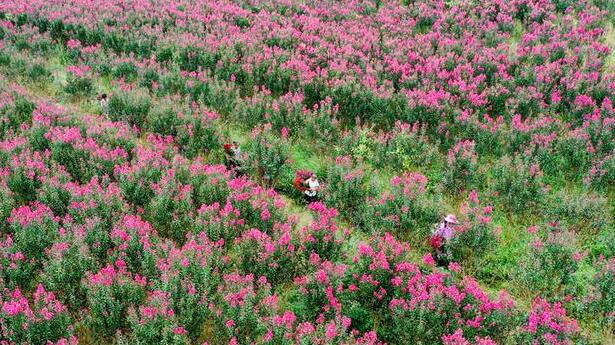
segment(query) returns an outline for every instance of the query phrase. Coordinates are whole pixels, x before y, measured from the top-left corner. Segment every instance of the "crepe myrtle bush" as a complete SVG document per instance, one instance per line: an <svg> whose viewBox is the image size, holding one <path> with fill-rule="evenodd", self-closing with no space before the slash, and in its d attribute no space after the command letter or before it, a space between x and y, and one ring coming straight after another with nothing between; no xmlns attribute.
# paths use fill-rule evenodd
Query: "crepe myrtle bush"
<svg viewBox="0 0 615 345"><path fill-rule="evenodd" d="M440 200L427 190L428 178L417 172L410 172L400 176L396 176L391 179L391 192L385 192L378 198L372 199L368 202L369 207L366 211L365 223L375 232L380 231L390 232L402 238L410 238L420 241L426 238L434 224L440 219Z"/></svg>
<svg viewBox="0 0 615 345"><path fill-rule="evenodd" d="M423 168L432 166L440 157L437 148L437 144L432 144L426 134L426 126L420 126L418 122L411 125L406 123L402 123L398 121L395 125L395 129L388 133L384 134L382 138L377 138L377 143L375 149L375 157L371 159L379 166L400 166L407 169L412 168Z"/></svg>
<svg viewBox="0 0 615 345"><path fill-rule="evenodd" d="M10 190L5 186L0 188L0 234L5 234L9 232L9 224L8 219L11 213L15 206L15 200L11 194Z"/></svg>
<svg viewBox="0 0 615 345"><path fill-rule="evenodd" d="M27 257L24 254L16 244L11 236L8 236L0 242L0 280L5 284L7 288L19 288L28 291L34 287L36 276L40 273L41 261Z"/></svg>
<svg viewBox="0 0 615 345"><path fill-rule="evenodd" d="M578 324L576 320L572 319L568 316L566 311L559 302L550 303L543 298L537 297L532 304L531 310L526 320L519 333L515 335L515 341L519 344L534 344L538 343L543 344L571 344L578 343L582 341Z"/></svg>
<svg viewBox="0 0 615 345"><path fill-rule="evenodd" d="M236 239L236 243L237 249L242 258L239 268L242 273L253 274L258 276L266 277L267 281L276 285L282 282L291 282L296 274L298 261L297 253L294 249L297 243L293 244L289 233L284 234L278 239L270 237L267 233L262 232L256 229L244 231L241 237Z"/></svg>
<svg viewBox="0 0 615 345"><path fill-rule="evenodd" d="M91 310L88 314L87 321L93 332L99 337L109 339L116 335L116 331L127 328L127 313L129 308L140 305L144 300L146 296L143 284L143 280L139 280L137 276L134 277L125 270L125 262L119 261L114 264L109 264L96 272L88 272L84 278L83 283L85 287L88 304Z"/></svg>
<svg viewBox="0 0 615 345"><path fill-rule="evenodd" d="M505 156L496 162L491 170L491 191L495 201L497 201L497 205L510 212L523 213L527 213L543 204L546 193L541 167L536 163L529 162L517 155L513 157Z"/></svg>
<svg viewBox="0 0 615 345"><path fill-rule="evenodd" d="M145 277L153 277L159 275L159 270L156 264L156 258L153 252L153 248L157 248L156 245L164 240L159 238L157 233L151 224L137 216L125 215L122 219L113 226L110 235L113 246L108 253L110 262L122 262L122 269L133 274Z"/></svg>
<svg viewBox="0 0 615 345"><path fill-rule="evenodd" d="M447 191L454 193L458 193L463 190L468 190L477 187L482 178L482 174L475 149L475 142L469 140L465 140L457 143L453 148L448 151L448 157L446 165L444 169L443 184Z"/></svg>
<svg viewBox="0 0 615 345"><path fill-rule="evenodd" d="M255 128L252 132L253 141L248 148L248 156L244 163L250 169L260 182L267 186L275 186L281 173L288 162L288 157L289 143L287 139L276 137L272 132L270 123Z"/></svg>
<svg viewBox="0 0 615 345"><path fill-rule="evenodd" d="M453 333L458 326L472 338L476 336L502 339L517 326L517 315L512 298L504 293L496 298L489 298L473 278L465 277L460 280L458 276L436 269L432 257L427 254L422 265L408 261L408 245L397 241L389 234L360 245L358 255L352 258L353 263L345 272L343 289L339 288L333 290L333 294L341 304L342 312L352 318L354 327L361 329L369 329L379 319L378 335L381 340L386 341L403 340L407 342L416 341L428 342L445 334ZM332 280L333 286L339 286Z"/></svg>
<svg viewBox="0 0 615 345"><path fill-rule="evenodd" d="M188 335L192 340L200 338L203 333L208 331L204 326L209 323L216 314L217 310L212 307L210 298L205 296L215 296L223 281L223 273L227 271L229 262L223 251L224 241L210 241L204 233L199 233L187 239L186 243L180 248L174 247L168 242L155 246L160 250L169 251L169 255L157 263L160 270L160 276L169 277L158 285L165 294L161 295L169 302L168 309L172 309L176 316L178 325L186 330ZM157 274L149 277L157 277Z"/></svg>
<svg viewBox="0 0 615 345"><path fill-rule="evenodd" d="M533 291L542 297L561 297L567 293L566 288L574 282L575 274L579 268L579 262L582 257L575 249L576 237L573 233L559 229L547 229L548 234L537 233L538 227L532 226L529 230L534 233L532 242L528 246L528 255L522 259L512 275L517 282L516 286L525 291Z"/></svg>
<svg viewBox="0 0 615 345"><path fill-rule="evenodd" d="M174 169L171 167L155 186L155 194L148 205L146 206L145 213L146 217L163 237L171 238L176 241L181 242L185 239L185 235L191 232L193 225L193 213L195 210L192 200L192 186L179 183L175 178Z"/></svg>
<svg viewBox="0 0 615 345"><path fill-rule="evenodd" d="M15 247L27 257L36 260L42 260L45 256L45 249L53 244L58 235L59 225L59 218L53 214L50 208L43 204L36 202L31 205L21 206L13 210L8 220L11 226L11 231L14 235Z"/></svg>
<svg viewBox="0 0 615 345"><path fill-rule="evenodd" d="M193 186L192 194L195 206L197 209L204 205L211 205L215 203L225 203L231 191L228 181L230 180L230 172L222 165L212 165L203 163L202 159L198 158L188 166L189 178L186 182Z"/></svg>
<svg viewBox="0 0 615 345"><path fill-rule="evenodd" d="M489 205L483 205L479 199L478 193L475 190L469 193L468 200L461 205L461 223L455 227L456 234L450 244L453 260L464 265L464 268L473 269L479 269L481 266L480 262L484 259L484 256L493 251L497 243L496 228L493 222L493 207Z"/></svg>
<svg viewBox="0 0 615 345"><path fill-rule="evenodd" d="M173 136L177 136L178 126L179 128L184 120L178 110L171 105L162 103L154 105L151 110L146 116L145 122L146 124L145 130L165 136L169 135Z"/></svg>
<svg viewBox="0 0 615 345"><path fill-rule="evenodd" d="M64 87L64 92L70 96L75 97L87 97L91 95L94 91L94 84L90 74L92 68L86 65L81 66L77 65L73 65L68 67L68 75L66 83Z"/></svg>
<svg viewBox="0 0 615 345"><path fill-rule="evenodd" d="M151 98L147 92L139 89L129 91L122 91L111 95L109 102L109 116L114 121L123 121L128 123L132 126L135 126L140 129L143 128L151 107Z"/></svg>
<svg viewBox="0 0 615 345"><path fill-rule="evenodd" d="M315 219L308 225L301 228L300 233L299 248L300 250L299 255L303 255L305 260L314 260L314 259L335 261L342 256L343 237L351 235L351 230L342 227L339 223L339 212L337 209L328 207L322 202L313 202L308 207ZM283 235L280 240L288 241L288 236Z"/></svg>
<svg viewBox="0 0 615 345"><path fill-rule="evenodd" d="M613 311L615 308L615 291L611 288L615 282L615 259L606 259L600 258L594 265L597 270L592 279L591 289L583 301L583 305L587 307L588 314L585 318L592 321L600 328L608 330L615 322L615 315Z"/></svg>
<svg viewBox="0 0 615 345"><path fill-rule="evenodd" d="M47 344L51 343L66 344L77 344L77 339L74 335L73 322L68 310L56 297L54 293L46 290L40 283L33 294L28 297L19 289L12 290L5 288L0 293L0 302L3 306L0 310L0 335L4 341L8 341L8 344Z"/></svg>
<svg viewBox="0 0 615 345"><path fill-rule="evenodd" d="M448 344L581 344L569 312L562 311L569 293L598 303L587 310L583 333L596 333L613 325L588 325L611 317L608 292L613 279L599 267L595 279L582 260L572 272L580 246L567 239L553 243L541 232L544 248L523 257L525 235L486 258L496 260L505 248L505 273L512 270L512 285L534 286L532 291L518 291L523 304L540 294L551 300L535 300L533 308L515 307L510 296L488 294L467 274L475 253L486 253L483 240L493 230L485 204L469 200L460 235L470 247L460 247L459 263L436 269L430 254L420 260L422 243L412 242L412 252L395 237L369 239L341 228L335 217L367 213L357 202L375 208L362 177L341 166L331 179L338 195L323 204L312 204L314 221L290 220L281 197L261 184L277 187L275 169L294 175L282 146L297 138L310 138L315 148L344 145L341 154L386 168L421 169L438 185L440 155L451 149L456 159L441 170L452 194L475 189L499 211L516 214L539 209L543 180L586 178L587 187L603 194L611 188L613 74L609 70L606 17L604 1L561 1L465 2L461 7L425 0L369 4L362 2L312 2L301 6L272 4L200 6L200 1L181 1L172 9L162 6L131 7L118 17L117 2L42 1L4 0L0 17L0 64L5 75L24 83L38 54L68 66L67 78L112 79L110 122L98 117L61 111L56 117L29 106L33 97L15 84L9 87L22 97L0 95L0 187L13 202L5 204L7 222L0 238L0 283L13 293L18 287L30 302L40 282L71 310L72 322L101 342L140 343L200 343L205 339L216 343L335 344L423 343ZM247 125L271 122L272 132L246 166L248 178L233 179L223 167L192 167L182 156L216 162L223 154L212 130L200 132L205 108ZM566 201L545 215L559 220L567 230L590 234L592 259L612 254L612 232L601 217L592 215L604 202L590 202L574 213ZM401 181L386 202L391 214L403 220L406 210L426 225L433 205L417 196L407 196ZM147 99L187 97L203 108L176 116L148 113ZM25 231L7 219L22 206L38 212L37 204L48 204L53 222L34 220ZM75 134L71 152L44 135L61 126ZM192 215L194 224L180 241L170 241L170 229ZM464 147L455 152L455 144L472 140L481 160L462 162ZM89 87L59 89L59 100L82 101L73 95ZM394 125L398 120L426 128L402 135ZM536 277L518 280L511 256ZM482 179L479 162L494 162L493 173ZM520 164L501 164L503 155L525 157ZM167 190L162 186L172 167L177 179ZM49 227L39 243L26 237L42 232L38 224ZM65 344L73 330L60 334L50 341ZM2 291L0 321L10 301ZM128 158L107 155L120 145ZM143 130L159 132L155 140L138 135ZM424 232L428 227L411 224L407 232ZM79 280L81 291L61 287ZM395 229L393 217L378 230ZM40 343L27 337L14 343ZM601 227L596 237L587 227ZM586 216L592 225L576 224ZM531 166L538 162L546 177ZM324 186L331 181L318 172ZM351 133L339 142L343 129Z"/></svg>
<svg viewBox="0 0 615 345"><path fill-rule="evenodd" d="M338 156L328 167L326 176L321 186L320 198L328 205L334 206L341 212L346 213L351 221L356 224L361 224L363 219L363 215L367 208L366 200L375 194L375 189L369 175L362 168L354 166L352 157L348 156Z"/></svg>
<svg viewBox="0 0 615 345"><path fill-rule="evenodd" d="M120 335L118 338L118 344L154 344L152 343L175 345L186 345L190 344L190 339L187 330L179 324L177 315L172 306L170 294L160 290L154 290L148 294L146 302L137 307L130 307L127 312L128 326L129 330L126 335Z"/></svg>
<svg viewBox="0 0 615 345"><path fill-rule="evenodd" d="M613 220L608 211L608 200L603 196L592 191L580 193L573 196L561 191L556 193L549 195L543 207L545 216L549 221L556 221L566 227L582 236L585 235L594 235L606 230L612 229L613 225Z"/></svg>
<svg viewBox="0 0 615 345"><path fill-rule="evenodd" d="M615 149L610 153L603 158L595 162L585 176L584 179L585 184L597 190L607 190L612 187L615 182Z"/></svg>
<svg viewBox="0 0 615 345"><path fill-rule="evenodd" d="M197 156L210 153L221 146L221 136L217 127L219 114L215 112L201 109L197 107L193 107L192 111L185 115L183 123L177 129L177 135L175 138L176 142L181 146L181 149L187 158L192 159L196 158Z"/></svg>
<svg viewBox="0 0 615 345"><path fill-rule="evenodd" d="M42 270L42 279L51 291L56 291L58 299L70 309L75 310L86 307L85 289L81 282L84 277L86 272L90 270L94 267L94 260L88 256L88 252L85 244L78 239L79 235L74 233L78 231L75 227L58 241L48 249L49 257Z"/></svg>
<svg viewBox="0 0 615 345"><path fill-rule="evenodd" d="M117 165L114 169L114 176L117 180L123 196L126 201L133 206L142 208L148 205L155 194L153 186L160 181L163 174L170 164L164 157L164 153L159 150L140 148L133 159L133 163L125 162L121 165ZM158 137L151 137L154 142L166 148L168 143L165 139Z"/></svg>

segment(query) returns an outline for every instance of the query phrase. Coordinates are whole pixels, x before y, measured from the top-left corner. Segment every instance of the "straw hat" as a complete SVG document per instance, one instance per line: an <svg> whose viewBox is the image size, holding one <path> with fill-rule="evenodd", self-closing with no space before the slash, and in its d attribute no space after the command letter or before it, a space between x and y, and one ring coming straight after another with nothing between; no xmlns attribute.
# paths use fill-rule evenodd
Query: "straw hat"
<svg viewBox="0 0 615 345"><path fill-rule="evenodd" d="M446 222L454 224L458 224L458 221L455 215L451 214L448 214L444 219Z"/></svg>

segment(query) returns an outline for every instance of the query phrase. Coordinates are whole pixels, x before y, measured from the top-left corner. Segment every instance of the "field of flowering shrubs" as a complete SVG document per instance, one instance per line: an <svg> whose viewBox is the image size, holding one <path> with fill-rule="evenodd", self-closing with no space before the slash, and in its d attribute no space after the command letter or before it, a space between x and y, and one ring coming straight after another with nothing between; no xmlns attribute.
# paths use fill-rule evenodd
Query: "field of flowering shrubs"
<svg viewBox="0 0 615 345"><path fill-rule="evenodd" d="M25 344L364 344L523 345L614 344L615 331L615 2L607 0L312 0L4 0L0 2L0 345ZM452 212L460 221L450 245L451 263L438 266L428 239L436 223ZM322 188L317 201L307 204L292 182L307 171L317 172ZM224 144L237 140L242 148L241 175L227 169ZM98 96L108 94L108 105L100 105Z"/></svg>

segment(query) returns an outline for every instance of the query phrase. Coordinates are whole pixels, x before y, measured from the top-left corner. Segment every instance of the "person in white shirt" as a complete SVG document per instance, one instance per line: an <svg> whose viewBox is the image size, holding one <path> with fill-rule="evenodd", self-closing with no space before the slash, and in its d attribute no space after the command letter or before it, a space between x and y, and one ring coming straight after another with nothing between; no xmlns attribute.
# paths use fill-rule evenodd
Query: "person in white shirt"
<svg viewBox="0 0 615 345"><path fill-rule="evenodd" d="M313 173L309 178L305 180L305 184L307 188L304 193L305 193L306 200L308 204L313 202L317 200L317 193L320 187L319 181L318 180L316 174Z"/></svg>
<svg viewBox="0 0 615 345"><path fill-rule="evenodd" d="M109 114L109 105L108 98L107 94L103 93L99 98L99 102L102 112L103 115L108 116Z"/></svg>

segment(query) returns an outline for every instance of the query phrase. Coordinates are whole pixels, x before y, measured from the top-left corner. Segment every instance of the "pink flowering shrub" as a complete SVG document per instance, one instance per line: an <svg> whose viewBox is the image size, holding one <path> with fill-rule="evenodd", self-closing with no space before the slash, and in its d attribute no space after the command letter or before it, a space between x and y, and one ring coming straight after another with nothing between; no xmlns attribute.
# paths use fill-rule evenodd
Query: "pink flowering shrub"
<svg viewBox="0 0 615 345"><path fill-rule="evenodd" d="M609 187L607 186L612 186L615 180L615 150L606 156L601 160L596 162L591 168L584 178L585 183L597 189L604 189Z"/></svg>
<svg viewBox="0 0 615 345"><path fill-rule="evenodd" d="M379 322L378 333L382 340L410 342L433 341L435 335L451 333L458 327L462 327L469 336L490 336L494 339L498 339L514 328L511 317L515 317L514 304L510 297L504 294L493 301L482 291L477 282L467 276L459 284L449 274L443 273L428 266L423 269L416 264L407 261L408 249L402 244L394 240L389 234L372 245L365 244L360 246L358 256L353 259L354 263L346 272L344 288L337 287L342 307L349 304L350 308L343 313L350 313L352 324L363 329L372 327L374 323Z"/></svg>
<svg viewBox="0 0 615 345"><path fill-rule="evenodd" d="M121 216L124 209L129 206L122 199L121 190L117 184L106 181L100 181L93 179L90 183L81 186L74 184L67 184L71 193L71 199L68 209L68 216L74 224L75 230L88 247L88 251L98 263L103 264L108 258L108 250L113 246L111 236L112 229L114 224Z"/></svg>
<svg viewBox="0 0 615 345"><path fill-rule="evenodd" d="M397 122L394 129L391 133L387 133L386 137L382 139L384 143L377 141L375 152L375 157L378 159L377 164L383 165L400 166L406 168L410 168L429 167L440 159L439 154L427 136L425 127L415 123L411 125L404 123Z"/></svg>
<svg viewBox="0 0 615 345"><path fill-rule="evenodd" d="M597 271L592 280L591 288L588 294L584 299L581 306L582 313L587 312L584 317L599 328L607 330L612 327L615 322L615 313L612 311L615 310L615 291L611 288L615 282L615 260L611 258L608 260L601 260L594 266L597 266Z"/></svg>
<svg viewBox="0 0 615 345"><path fill-rule="evenodd" d="M71 195L70 191L65 185L70 181L70 177L66 174L57 173L56 178L52 179L46 179L39 189L37 199L49 207L56 216L63 217L68 213L68 207L70 203Z"/></svg>
<svg viewBox="0 0 615 345"><path fill-rule="evenodd" d="M78 127L58 127L53 128L44 137L50 140L51 158L63 166L71 176L73 180L86 184L95 176L111 176L116 165L122 165L128 158L128 154L123 147L110 147L104 143L100 143L92 138L85 138L82 133L82 129Z"/></svg>
<svg viewBox="0 0 615 345"><path fill-rule="evenodd" d="M608 209L608 200L599 194L591 192L570 196L563 192L559 192L549 197L544 206L545 217L551 221L556 221L564 226L577 233L582 234L596 234L612 228L614 224L612 218L605 214L604 210Z"/></svg>
<svg viewBox="0 0 615 345"><path fill-rule="evenodd" d="M427 189L428 179L422 174L415 172L393 177L391 181L392 192L386 192L378 199L371 201L365 215L367 227L372 231L390 232L402 238L408 238L420 240L425 238L433 225L437 223L440 216L439 201L431 195Z"/></svg>
<svg viewBox="0 0 615 345"><path fill-rule="evenodd" d="M67 68L68 76L66 85L64 87L64 91L69 95L75 97L87 97L91 95L94 91L94 84L92 79L88 76L91 69L88 65L80 66L72 65Z"/></svg>
<svg viewBox="0 0 615 345"><path fill-rule="evenodd" d="M527 256L520 260L519 265L514 276L517 279L519 288L528 291L533 291L542 296L552 297L553 296L562 296L565 292L566 287L573 282L574 274L578 269L579 265L579 261L575 252L574 246L576 239L573 233L555 229L549 232L546 236L538 234L534 236L533 241L529 246Z"/></svg>
<svg viewBox="0 0 615 345"><path fill-rule="evenodd" d="M171 105L168 105L164 103L154 105L148 113L144 122L146 123L145 129L150 132L159 134L163 136L171 136L176 137L178 133L178 130L183 121L184 113L176 107L175 108Z"/></svg>
<svg viewBox="0 0 615 345"><path fill-rule="evenodd" d="M505 156L496 163L491 172L492 180L491 189L499 203L498 205L510 212L517 212L521 213L530 211L533 207L540 206L544 200L546 192L543 180L543 174L540 167L537 163L526 163L519 155L512 158Z"/></svg>
<svg viewBox="0 0 615 345"><path fill-rule="evenodd" d="M121 268L126 270L131 273L145 276L149 276L158 273L156 265L156 257L152 251L152 247L157 243L157 233L151 224L137 216L126 215L117 223L114 226L110 233L112 244L112 250L108 252L109 258L111 262L120 262L124 265Z"/></svg>
<svg viewBox="0 0 615 345"><path fill-rule="evenodd" d="M497 239L495 234L496 230L492 218L493 206L483 206L480 202L477 191L472 191L469 196L467 201L462 204L462 217L460 220L461 224L455 227L456 234L450 245L453 261L462 263L469 268L477 269L481 267L481 262L486 254L492 252L496 244Z"/></svg>
<svg viewBox="0 0 615 345"><path fill-rule="evenodd" d="M128 92L123 92L112 95L109 100L109 114L111 119L115 121L124 121L132 126L136 126L138 128L143 128L147 117L151 107L151 99L148 93L141 90L135 90Z"/></svg>
<svg viewBox="0 0 615 345"><path fill-rule="evenodd" d="M193 225L193 216L194 208L192 200L192 186L183 184L176 180L174 169L169 169L166 176L162 176L159 183L152 185L155 195L146 207L146 217L162 236L181 242L185 239L187 233L191 232Z"/></svg>
<svg viewBox="0 0 615 345"><path fill-rule="evenodd" d="M45 249L50 246L59 235L59 226L57 220L50 209L44 204L36 203L31 205L23 206L14 209L11 215L8 219L14 238L15 248L21 252L27 257L39 261L45 257Z"/></svg>
<svg viewBox="0 0 615 345"><path fill-rule="evenodd" d="M354 166L350 156L339 156L335 160L329 167L325 179L326 185L321 181L321 188L320 197L326 204L331 205L343 212L356 224L360 224L362 216L365 212L366 205L365 200L374 194L374 188L368 174L362 169Z"/></svg>
<svg viewBox="0 0 615 345"><path fill-rule="evenodd" d="M170 254L156 263L160 278L160 287L165 293L170 303L167 307L173 310L177 318L178 326L184 328L192 339L198 339L204 330L202 326L218 312L213 307L210 297L214 296L219 286L222 282L224 270L228 261L228 257L224 256L222 252L223 241L212 243L203 233L196 237L192 237L180 248L175 248L167 243L156 248ZM139 276L141 283L156 279L158 272L147 276Z"/></svg>
<svg viewBox="0 0 615 345"><path fill-rule="evenodd" d="M82 242L75 241L70 234L65 234L60 240L47 249L49 260L44 264L42 276L49 290L58 292L56 297L72 310L74 310L86 307L85 288L80 284L86 273L94 267L94 260L86 254L87 250L86 245ZM77 233L72 236L79 237L83 235Z"/></svg>
<svg viewBox="0 0 615 345"><path fill-rule="evenodd" d="M12 156L10 168L10 173L7 177L6 183L8 188L12 191L17 202L22 203L34 201L38 190L42 184L41 180L49 171L48 166L43 157L38 151L33 153L27 150Z"/></svg>
<svg viewBox="0 0 615 345"><path fill-rule="evenodd" d="M610 29L604 1L487 0L483 1L312 1L232 2L215 0L135 1L7 0L0 2L0 287L0 302L35 300L39 282L70 317L43 334L32 331L42 319L22 313L11 319L0 309L0 343L74 344L73 331L100 342L134 343L409 344L583 344L582 334L608 342L612 325L611 264L586 265L603 255L609 264L614 252L612 229L613 104L615 79L611 64ZM446 209L461 220L451 244L456 262L437 268L431 253L423 253L430 228ZM303 196L292 187L297 169L325 162L320 201L305 207L285 198ZM242 141L240 177L224 168L221 144L233 138ZM109 118L102 116L93 92L110 93ZM492 292L503 285L515 292L519 306L505 293ZM377 187L383 176L396 176L390 186ZM495 246L500 225L503 229L500 246ZM528 235L517 231L535 223ZM579 317L582 333L571 318ZM331 155L341 159L326 165Z"/></svg>
<svg viewBox="0 0 615 345"><path fill-rule="evenodd" d="M240 238L236 239L236 244L238 252L242 259L240 263L241 272L245 274L253 274L260 277L264 277L270 282L277 284L283 281L288 281L295 275L297 260L296 254L294 249L295 245L291 241L291 237L290 233L283 234L277 241L265 233L253 229L244 232Z"/></svg>
<svg viewBox="0 0 615 345"><path fill-rule="evenodd" d="M39 272L41 263L33 258L26 257L16 244L11 236L8 236L0 242L0 269L0 282L11 288L20 287L24 289L28 289L33 287L34 279Z"/></svg>
<svg viewBox="0 0 615 345"><path fill-rule="evenodd" d="M204 234L213 241L218 241L222 240L225 243L232 243L232 240L240 236L245 227L245 220L239 217L240 213L237 209L235 209L230 201L226 201L224 205L216 202L211 205L202 205L197 212L197 217L195 227L195 232Z"/></svg>
<svg viewBox="0 0 615 345"><path fill-rule="evenodd" d="M452 193L458 193L464 190L475 188L482 179L482 173L479 168L478 159L475 149L475 142L467 140L457 143L453 148L449 150L446 166L444 169L443 184L448 191Z"/></svg>
<svg viewBox="0 0 615 345"><path fill-rule="evenodd" d="M137 207L144 207L148 205L155 193L152 185L159 182L164 168L168 167L169 163L164 157L163 153L157 150L151 150L140 148L136 154L134 159L136 164L131 164L127 162L120 166L116 166L114 170L114 174L119 183L123 196L128 203Z"/></svg>
<svg viewBox="0 0 615 345"><path fill-rule="evenodd" d="M522 331L515 337L515 341L520 344L548 344L559 345L574 344L579 336L579 327L576 321L571 319L567 316L566 311L558 302L551 304L545 300L537 297L532 306L532 310L529 314L526 325L522 327Z"/></svg>
<svg viewBox="0 0 615 345"><path fill-rule="evenodd" d="M11 194L10 190L6 186L2 186L0 189L0 234L9 232L9 226L8 219L11 213L15 206L15 201Z"/></svg>
<svg viewBox="0 0 615 345"><path fill-rule="evenodd" d="M192 192L194 203L197 208L203 205L210 205L216 203L225 203L230 193L230 185L227 183L230 178L230 174L223 165L214 165L204 164L199 158L191 163L187 168L187 172L189 175L189 184L192 185Z"/></svg>
<svg viewBox="0 0 615 345"><path fill-rule="evenodd" d="M177 129L177 135L175 139L180 146L182 151L188 159L192 159L200 155L211 151L221 145L221 136L216 126L219 115L216 113L208 111L203 111L195 107L189 114L185 114L183 121Z"/></svg>
<svg viewBox="0 0 615 345"><path fill-rule="evenodd" d="M141 283L135 280L130 273L126 271L125 262L118 260L114 265L110 264L95 273L89 272L85 278L86 282L84 284L86 291L88 304L91 309L88 322L92 330L97 336L109 338L114 336L117 331L126 327L128 308L140 305L143 301L145 297L145 293L144 288Z"/></svg>
<svg viewBox="0 0 615 345"><path fill-rule="evenodd" d="M281 174L286 167L288 159L288 152L289 144L287 140L278 138L272 135L271 124L265 124L254 129L252 133L253 141L248 150L249 153L248 160L244 162L261 183L267 186L272 187L276 185Z"/></svg>
<svg viewBox="0 0 615 345"><path fill-rule="evenodd" d="M161 344L186 345L190 344L186 329L179 324L175 313L171 306L171 302L169 294L159 290L154 290L148 297L146 302L137 308L131 307L127 313L127 318L130 331L127 336L123 336L119 337L119 341L123 341L136 343Z"/></svg>
<svg viewBox="0 0 615 345"><path fill-rule="evenodd" d="M546 160L544 157L538 158L551 163L554 160L561 159L562 161L559 167L564 171L576 175L575 177L581 176L590 168L593 152L595 149L589 138L584 127L583 130L577 130L572 132L566 137L559 141L557 145L557 152L549 152L546 156L551 158ZM549 173L553 175L558 175L553 171L555 167L550 167ZM547 164L541 162L541 166L545 166Z"/></svg>
<svg viewBox="0 0 615 345"><path fill-rule="evenodd" d="M442 339L443 344L448 345L461 345L472 344L469 340L464 337L463 329L459 328L453 333L448 335L443 335L441 341ZM489 337L480 337L476 336L474 340L477 345L493 345L498 344Z"/></svg>
<svg viewBox="0 0 615 345"><path fill-rule="evenodd" d="M226 203L231 202L236 214L241 217L246 228L253 227L269 232L274 229L278 222L283 222L286 218L283 211L286 204L282 197L274 189L268 188L264 188L250 180L243 178L237 178L229 181L228 184L231 190L231 194Z"/></svg>
<svg viewBox="0 0 615 345"><path fill-rule="evenodd" d="M70 338L70 344L76 344L77 340L73 335L72 320L66 307L56 299L54 293L47 291L42 285L38 285L32 297L28 299L19 289L12 290L4 289L0 295L0 334L3 343L12 344L28 343L33 344L46 344L50 342L62 341L67 344Z"/></svg>
<svg viewBox="0 0 615 345"><path fill-rule="evenodd" d="M315 218L308 226L304 227L300 230L300 245L299 250L303 252L303 255L308 256L310 261L315 260L335 260L339 258L341 254L342 238L350 234L350 230L342 228L338 223L338 219L339 213L337 209L328 207L324 204L320 202L310 203L308 207L313 214Z"/></svg>
<svg viewBox="0 0 615 345"><path fill-rule="evenodd" d="M5 136L7 131L11 129L16 130L24 123L28 125L32 123L33 112L36 107L35 103L23 96L17 93L14 93L9 96L8 102L4 103L1 108L1 112L6 118L2 122L2 129L3 137Z"/></svg>

